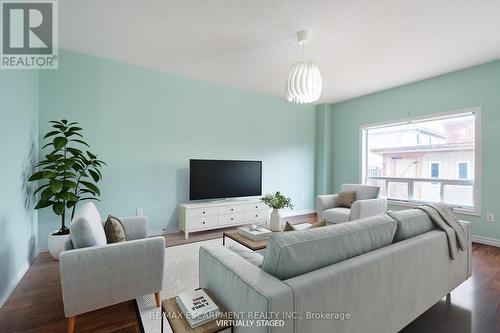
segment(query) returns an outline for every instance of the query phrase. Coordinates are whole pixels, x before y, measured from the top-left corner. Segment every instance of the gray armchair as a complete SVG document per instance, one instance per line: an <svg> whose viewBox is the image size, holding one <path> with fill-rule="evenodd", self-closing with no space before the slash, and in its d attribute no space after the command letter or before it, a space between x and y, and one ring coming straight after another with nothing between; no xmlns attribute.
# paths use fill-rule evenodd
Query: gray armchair
<svg viewBox="0 0 500 333"><path fill-rule="evenodd" d="M324 195L318 195L316 198L316 208L319 220L328 222L329 223L340 223L357 220L361 218L367 217L384 213L387 209L387 199L378 197L380 189L378 186L351 184L342 184L342 192L351 191L356 191L356 196L355 201L350 208L338 207L337 204L338 194Z"/></svg>
<svg viewBox="0 0 500 333"><path fill-rule="evenodd" d="M159 293L162 289L163 285L165 242L163 237L147 238L148 232L148 221L146 216L120 218L126 233L127 241L107 245L101 218L95 206L91 203L85 203L75 215L70 229L72 240L66 244L67 250L60 254L60 274L65 315L68 319L68 333L73 333L75 325L76 316L91 311L133 299L148 294L155 294L156 305L160 307L160 298ZM87 245L81 245L90 242L91 246Z"/></svg>

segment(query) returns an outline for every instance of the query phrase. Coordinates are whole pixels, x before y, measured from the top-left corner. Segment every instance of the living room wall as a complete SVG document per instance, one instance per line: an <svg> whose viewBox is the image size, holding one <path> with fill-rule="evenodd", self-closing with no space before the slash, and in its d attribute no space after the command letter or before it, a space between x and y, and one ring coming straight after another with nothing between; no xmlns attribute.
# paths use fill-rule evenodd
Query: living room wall
<svg viewBox="0 0 500 333"><path fill-rule="evenodd" d="M490 63L433 78L332 105L321 106L328 109L331 138L331 160L335 162L326 172L331 173L331 180L327 185L329 191L338 191L342 183L359 182L359 129L360 125L380 122L476 106L481 106L481 136L482 158L481 162L482 182L481 187L482 217L460 216L464 220L473 221L473 235L500 240L500 207L497 202L500 195L500 177L498 172L500 163L499 145L500 141L500 60ZM496 222L488 224L485 220L486 211L496 214Z"/></svg>
<svg viewBox="0 0 500 333"><path fill-rule="evenodd" d="M60 50L59 70L41 72L40 77L40 140L48 129L48 120L65 118L80 122L86 139L108 166L103 170L102 197L97 205L103 217L112 214L120 216L136 214L136 208L143 208L150 219L151 232L174 231L178 228L177 205L188 200L188 158L250 159L263 161L263 192L279 190L292 197L296 211L314 209L315 137L315 106L294 105L280 98L245 91L217 84L68 51ZM39 213L39 232L41 248L45 247L48 232L58 229L58 220L51 211L46 209Z"/></svg>
<svg viewBox="0 0 500 333"><path fill-rule="evenodd" d="M33 210L33 186L27 184L26 180L30 175L32 165L37 162L38 138L38 73L34 71L25 71L5 70L0 72L0 117L0 132L2 136L0 143L0 154L2 162L0 166L0 290L0 306L4 303L23 275L36 255L37 215Z"/></svg>

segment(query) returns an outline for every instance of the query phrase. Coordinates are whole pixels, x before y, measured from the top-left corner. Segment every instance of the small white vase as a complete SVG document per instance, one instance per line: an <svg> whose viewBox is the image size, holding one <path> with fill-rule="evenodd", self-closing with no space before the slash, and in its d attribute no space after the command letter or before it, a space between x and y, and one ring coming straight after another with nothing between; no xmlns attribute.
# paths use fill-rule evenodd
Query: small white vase
<svg viewBox="0 0 500 333"><path fill-rule="evenodd" d="M270 215L270 229L273 231L281 231L281 215L279 210L274 208Z"/></svg>
<svg viewBox="0 0 500 333"><path fill-rule="evenodd" d="M64 235L54 235L57 231L52 232L54 233L49 234L48 239L48 249L50 254L55 260L59 260L59 257L60 253L64 251L64 248L66 241L70 239L70 234Z"/></svg>

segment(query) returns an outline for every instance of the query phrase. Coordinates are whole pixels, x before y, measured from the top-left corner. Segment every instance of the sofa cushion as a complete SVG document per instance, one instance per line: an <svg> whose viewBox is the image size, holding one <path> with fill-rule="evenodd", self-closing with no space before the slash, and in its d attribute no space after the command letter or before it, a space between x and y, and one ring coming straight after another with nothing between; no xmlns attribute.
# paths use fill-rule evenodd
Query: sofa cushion
<svg viewBox="0 0 500 333"><path fill-rule="evenodd" d="M355 191L356 193L356 200L376 199L379 195L380 187L371 185L351 184L343 184L341 188L342 192L349 191Z"/></svg>
<svg viewBox="0 0 500 333"><path fill-rule="evenodd" d="M415 209L408 209L406 210L394 211L388 212L388 215L395 219L398 223L396 232L394 238L394 242L396 242L419 235L437 228L428 215L423 211Z"/></svg>
<svg viewBox="0 0 500 333"><path fill-rule="evenodd" d="M232 245L228 247L230 250L239 255L249 262L255 265L260 267L262 265L263 257L262 255L245 247L244 246L237 243L233 243Z"/></svg>
<svg viewBox="0 0 500 333"><path fill-rule="evenodd" d="M306 273L391 244L397 227L397 222L393 219L386 215L379 215L347 223L337 224L321 228L312 228L304 231L290 232L271 236L269 240L262 264L262 269L280 279L286 279Z"/></svg>
<svg viewBox="0 0 500 333"><path fill-rule="evenodd" d="M87 202L82 205L73 218L70 228L70 232L71 238L74 248L80 248L107 244L106 237L102 223L101 217L95 206L92 202Z"/></svg>
<svg viewBox="0 0 500 333"><path fill-rule="evenodd" d="M346 208L339 207L335 208L329 209L323 211L323 217L326 222L333 223L339 223L348 222L350 219L350 209Z"/></svg>

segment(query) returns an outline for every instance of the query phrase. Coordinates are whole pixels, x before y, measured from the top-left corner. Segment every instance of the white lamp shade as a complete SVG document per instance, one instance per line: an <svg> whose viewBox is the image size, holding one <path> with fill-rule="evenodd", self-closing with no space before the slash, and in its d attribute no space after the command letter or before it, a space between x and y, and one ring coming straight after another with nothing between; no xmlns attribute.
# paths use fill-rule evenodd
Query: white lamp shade
<svg viewBox="0 0 500 333"><path fill-rule="evenodd" d="M285 90L287 100L291 102L302 104L315 102L320 98L322 91L322 80L319 68L315 63L301 61L295 63L291 66Z"/></svg>

